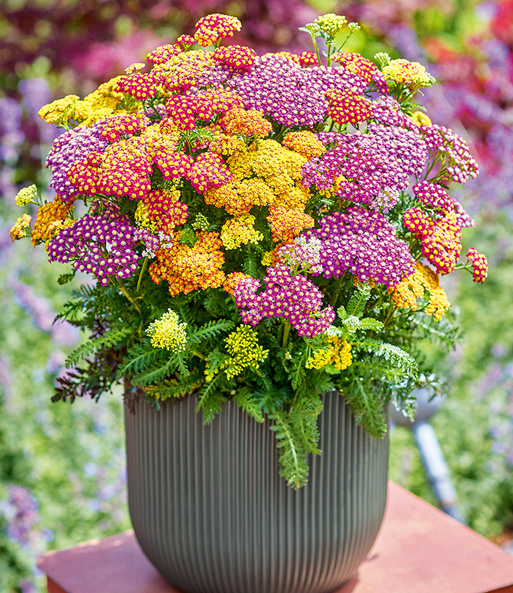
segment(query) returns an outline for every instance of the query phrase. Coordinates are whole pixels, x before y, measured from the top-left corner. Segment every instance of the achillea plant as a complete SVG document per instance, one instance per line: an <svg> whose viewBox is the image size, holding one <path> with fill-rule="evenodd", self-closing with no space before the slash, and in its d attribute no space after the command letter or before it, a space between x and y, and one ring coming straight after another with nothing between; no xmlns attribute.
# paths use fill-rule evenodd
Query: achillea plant
<svg viewBox="0 0 513 593"><path fill-rule="evenodd" d="M305 26L314 43L314 52L257 55L247 47L220 44L241 28L237 18L215 14L198 21L194 37L186 35L149 53L146 64L136 64L83 99L71 95L42 108L41 117L66 129L56 140L48 157L56 198L44 205L33 188L22 190L17 203L40 206L30 231L31 218L25 213L13 227L12 240L31 235L33 244L44 243L50 260L70 264L73 271L60 279L64 284L79 270L97 279L94 286L82 287L60 315L89 333L91 338L68 358L69 374L60 380L55 400L87 395L95 397L124 379L127 398L137 394L155 401L194 396L209 423L227 399L232 399L259 423L269 417L281 451L282 473L292 487L300 487L307 479L306 453L318 453L316 420L322 409L322 393L339 389L359 422L376 438L384 436L388 401L411 414L415 405L409 394L423 368L416 348L427 335L451 343L457 329L443 316L450 307L438 277L464 267L481 283L486 278L486 258L472 248L460 264L461 231L474 223L447 191L451 182L461 183L477 175L477 166L463 138L433 122L412 102L416 91L435 82L421 65L377 54L376 63L342 49L338 40L359 28L339 15L326 15ZM85 203L84 215L75 217L75 202Z"/></svg>

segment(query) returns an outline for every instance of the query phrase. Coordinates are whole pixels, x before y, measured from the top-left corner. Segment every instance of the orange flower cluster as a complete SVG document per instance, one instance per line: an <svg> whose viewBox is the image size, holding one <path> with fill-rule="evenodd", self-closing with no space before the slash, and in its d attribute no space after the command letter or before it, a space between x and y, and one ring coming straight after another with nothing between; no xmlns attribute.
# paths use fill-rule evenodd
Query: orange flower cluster
<svg viewBox="0 0 513 593"><path fill-rule="evenodd" d="M27 235L26 229L30 227L31 216L25 213L20 217L18 218L16 222L10 230L10 235L12 242L21 239Z"/></svg>
<svg viewBox="0 0 513 593"><path fill-rule="evenodd" d="M150 276L155 283L159 284L161 280L166 280L169 284L169 291L172 296L182 293L188 293L198 289L219 288L225 280L225 274L221 269L224 263L224 256L220 249L221 243L218 233L200 232L196 236L196 241L193 247L183 244L178 241L169 249L160 249L156 251L156 260L149 267Z"/></svg>
<svg viewBox="0 0 513 593"><path fill-rule="evenodd" d="M314 219L300 210L292 209L288 209L282 206L270 209L270 215L266 217L270 224L273 241L278 242L291 242L302 230L314 227Z"/></svg>
<svg viewBox="0 0 513 593"><path fill-rule="evenodd" d="M317 135L309 131L305 130L304 131L294 132L290 132L285 135L283 139L283 145L286 146L292 150L309 159L319 156L325 152L325 147L318 139Z"/></svg>
<svg viewBox="0 0 513 593"><path fill-rule="evenodd" d="M342 125L349 123L354 125L360 122L367 120L372 114L372 106L371 102L359 93L349 89L341 91L333 89L326 91L326 97L328 101L329 105L328 115L337 123Z"/></svg>
<svg viewBox="0 0 513 593"><path fill-rule="evenodd" d="M264 118L260 111L253 109L233 108L227 112L220 121L221 128L228 134L232 135L236 134L250 137L253 136L267 137L272 130L272 126L270 122Z"/></svg>
<svg viewBox="0 0 513 593"><path fill-rule="evenodd" d="M63 202L60 196L56 195L53 201L46 204L39 208L36 218L31 236L31 241L34 247L40 241L46 241L52 238L62 227L62 223L74 209L73 200L68 200L67 202Z"/></svg>

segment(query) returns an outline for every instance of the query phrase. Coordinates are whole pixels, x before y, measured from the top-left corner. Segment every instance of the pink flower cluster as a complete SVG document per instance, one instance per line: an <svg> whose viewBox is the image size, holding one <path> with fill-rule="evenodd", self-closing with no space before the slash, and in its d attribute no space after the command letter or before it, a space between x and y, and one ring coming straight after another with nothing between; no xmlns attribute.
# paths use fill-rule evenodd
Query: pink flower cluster
<svg viewBox="0 0 513 593"><path fill-rule="evenodd" d="M335 318L335 310L330 306L322 309L323 292L304 276L300 274L293 276L287 267L281 263L267 269L267 274L263 280L266 286L263 292L257 292L261 285L258 280L251 278L245 278L239 281L233 292L236 304L240 311L244 323L255 326L264 318L283 317L297 330L299 336L312 337L326 331Z"/></svg>

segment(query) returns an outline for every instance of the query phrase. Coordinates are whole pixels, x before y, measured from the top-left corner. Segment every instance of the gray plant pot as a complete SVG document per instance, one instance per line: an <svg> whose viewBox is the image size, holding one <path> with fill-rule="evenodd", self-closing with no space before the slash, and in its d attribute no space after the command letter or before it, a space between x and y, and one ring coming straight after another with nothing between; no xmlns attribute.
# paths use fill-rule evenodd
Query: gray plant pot
<svg viewBox="0 0 513 593"><path fill-rule="evenodd" d="M377 537L386 505L388 448L388 439L375 440L356 424L342 397L334 392L324 396L324 409L319 421L321 456L310 456L310 475L308 484L297 492L289 488L279 474L275 439L268 423L258 424L231 402L225 403L221 413L210 426L203 426L202 414L195 413L196 398L188 397L178 402L166 401L156 413L143 400L135 403L135 415L126 410L127 462L129 509L137 540L147 557L169 583L186 593L321 593L333 591L353 577Z"/></svg>

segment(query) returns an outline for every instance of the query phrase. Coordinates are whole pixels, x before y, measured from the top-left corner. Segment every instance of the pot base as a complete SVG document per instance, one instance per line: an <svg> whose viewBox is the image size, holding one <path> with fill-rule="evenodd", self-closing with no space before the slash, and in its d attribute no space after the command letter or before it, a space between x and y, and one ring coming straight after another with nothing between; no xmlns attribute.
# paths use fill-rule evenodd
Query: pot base
<svg viewBox="0 0 513 593"><path fill-rule="evenodd" d="M259 425L232 402L226 402L222 411L211 425L204 426L202 415L195 412L196 398L188 397L178 402L166 401L156 413L143 400L135 403L135 414L126 412L128 490L130 514L137 539L147 557L168 582L185 593L332 593L353 577L376 539L386 506L388 449L388 439L375 440L358 426L341 396L334 391L323 397L324 409L319 420L321 456L309 456L310 474L308 484L296 492L288 487L279 473L275 439L268 422Z"/></svg>

